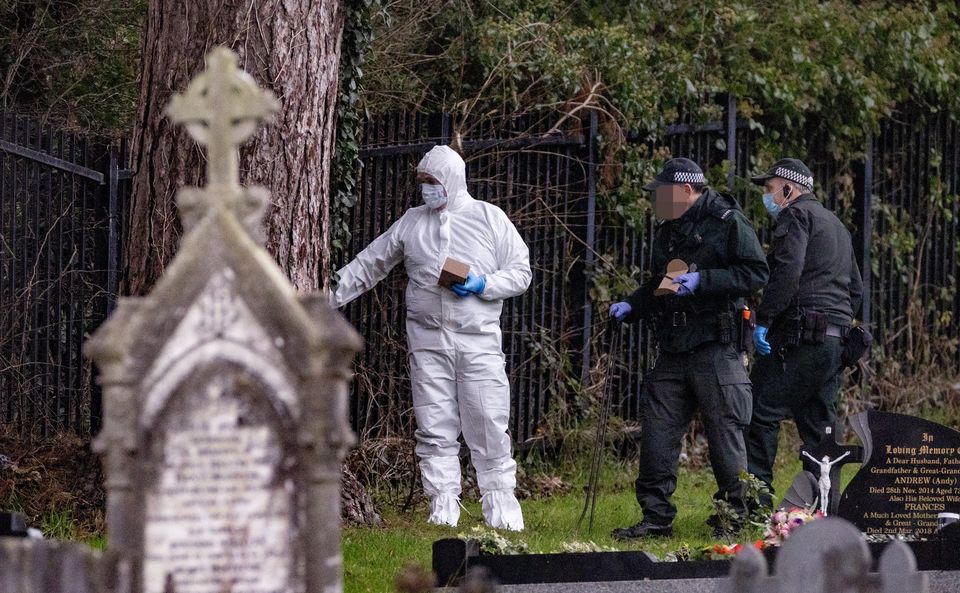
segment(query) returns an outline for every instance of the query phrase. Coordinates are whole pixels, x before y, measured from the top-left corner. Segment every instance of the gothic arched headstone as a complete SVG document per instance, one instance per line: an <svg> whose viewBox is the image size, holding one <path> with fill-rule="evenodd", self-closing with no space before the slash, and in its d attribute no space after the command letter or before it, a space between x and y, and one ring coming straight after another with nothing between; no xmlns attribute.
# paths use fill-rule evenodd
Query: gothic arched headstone
<svg viewBox="0 0 960 593"><path fill-rule="evenodd" d="M208 186L182 189L176 197L186 231L178 253L150 295L139 299L123 299L115 313L88 342L86 351L99 365L104 393L104 426L94 445L105 458L108 499L107 519L110 550L129 571L131 593L290 593L323 593L342 590L340 543L340 464L353 436L347 422L347 385L352 357L360 347L360 337L321 295L298 295L263 247L260 222L269 195L264 188L243 188L239 182L237 148L278 107L275 99L238 68L236 55L221 47L207 57L207 70L172 100L168 113L208 150Z"/></svg>

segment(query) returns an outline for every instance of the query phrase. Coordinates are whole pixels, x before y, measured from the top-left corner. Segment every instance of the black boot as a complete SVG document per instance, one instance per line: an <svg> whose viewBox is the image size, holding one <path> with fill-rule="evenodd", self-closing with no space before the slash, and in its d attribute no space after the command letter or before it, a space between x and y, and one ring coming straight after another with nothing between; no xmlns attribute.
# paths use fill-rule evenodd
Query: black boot
<svg viewBox="0 0 960 593"><path fill-rule="evenodd" d="M642 521L632 527L618 528L613 531L611 535L614 539L622 541L647 537L670 537L673 533L671 525L659 525Z"/></svg>
<svg viewBox="0 0 960 593"><path fill-rule="evenodd" d="M708 517L706 524L711 527L715 538L736 537L742 530L746 522L745 517L739 516L734 519L728 519L725 523L716 513Z"/></svg>

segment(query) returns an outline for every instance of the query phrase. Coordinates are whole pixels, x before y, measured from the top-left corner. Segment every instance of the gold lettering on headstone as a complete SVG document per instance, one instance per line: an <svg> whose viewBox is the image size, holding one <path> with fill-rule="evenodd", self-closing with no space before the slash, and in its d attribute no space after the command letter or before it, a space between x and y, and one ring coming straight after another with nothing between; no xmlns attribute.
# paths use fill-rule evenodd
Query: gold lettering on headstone
<svg viewBox="0 0 960 593"><path fill-rule="evenodd" d="M956 489L960 478L960 462L956 447L939 447L932 445L935 436L923 431L918 446L900 445L885 445L883 466L869 468L869 473L886 480L886 486L869 486L868 494L879 495L891 505L893 512L883 514L885 521L882 528L870 527L867 533L908 534L924 537L932 535L937 526L936 513L954 510L960 500L960 489ZM867 519L881 519L878 513L868 513Z"/></svg>

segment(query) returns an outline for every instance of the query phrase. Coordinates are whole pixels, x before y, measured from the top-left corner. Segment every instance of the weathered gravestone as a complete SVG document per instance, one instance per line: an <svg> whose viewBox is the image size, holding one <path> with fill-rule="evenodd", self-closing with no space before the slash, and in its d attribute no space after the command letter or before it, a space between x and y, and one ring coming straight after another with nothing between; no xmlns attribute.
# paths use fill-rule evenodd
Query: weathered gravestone
<svg viewBox="0 0 960 593"><path fill-rule="evenodd" d="M94 446L105 458L108 498L107 518L110 550L131 573L130 593L314 593L340 591L340 462L353 437L347 422L347 385L352 357L361 345L359 336L321 295L298 295L262 246L261 219L269 197L266 189L239 186L237 147L278 107L274 98L237 67L236 55L222 47L208 54L206 71L192 81L184 94L173 98L167 113L207 149L208 164L206 188L182 188L177 198L185 232L178 254L148 297L122 300L117 310L88 343L85 352L99 364L104 392L104 423Z"/></svg>
<svg viewBox="0 0 960 593"><path fill-rule="evenodd" d="M943 512L960 513L960 432L917 417L869 410L850 418L850 423L863 444L863 465L844 491L839 503L838 515L852 522L867 534L908 535L926 537L933 535L937 527L937 514Z"/></svg>

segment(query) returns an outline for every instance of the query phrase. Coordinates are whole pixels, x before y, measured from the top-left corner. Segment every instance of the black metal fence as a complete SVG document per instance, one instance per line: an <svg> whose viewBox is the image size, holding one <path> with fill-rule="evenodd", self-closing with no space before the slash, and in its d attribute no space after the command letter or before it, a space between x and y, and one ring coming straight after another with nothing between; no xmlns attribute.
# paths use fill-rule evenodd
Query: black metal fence
<svg viewBox="0 0 960 593"><path fill-rule="evenodd" d="M82 342L106 316L117 292L117 200L120 178L118 151L92 139L44 125L34 119L0 111L0 311L0 417L5 425L25 435L44 436L63 429L85 434L95 431L100 414L98 392L93 386L91 366L81 357Z"/></svg>
<svg viewBox="0 0 960 593"><path fill-rule="evenodd" d="M472 195L496 204L507 212L530 247L534 278L529 292L506 303L503 319L504 343L513 394L511 430L519 443L535 437L546 421L545 413L590 405L584 387L591 385L591 372L602 372L609 334L605 311L596 310L593 279L602 262L624 271L648 268L652 222L635 229L596 192L600 165L596 148L599 131L595 117L573 133L543 136L550 125L515 119L500 127L474 131L459 140L468 165L468 182ZM957 123L944 115L913 115L885 122L879 135L863 146L864 161L839 161L825 142L803 157L814 172L819 196L851 229L866 288L863 310L885 351L884 363L908 367L923 359L955 370L960 364L960 299L958 295L960 160ZM402 272L397 272L345 311L368 341L360 359L352 411L354 426L363 437L410 431L411 416L403 324ZM350 225L354 232L349 254L354 255L410 207L418 203L413 169L420 156L434 144L451 142L448 119L395 115L367 125L361 195ZM663 138L651 141L628 135L627 141L647 143L648 152L691 157L707 170L726 169L722 177L756 225L762 241L768 239L770 223L756 191L743 182L754 166L756 132L736 117L735 103L728 99L721 120L703 123L682 122L668 128ZM624 329L619 363L612 376L620 396L619 413L627 419L638 416L643 374L653 356L652 335L643 325Z"/></svg>
<svg viewBox="0 0 960 593"><path fill-rule="evenodd" d="M867 255L873 280L873 303L871 319L888 345L888 364L913 368L922 363L940 365L948 372L960 370L960 301L957 284L960 275L960 123L946 115L906 112L899 119L886 121L867 152L867 178L873 181L867 186L872 191L866 197L873 227L870 244L862 248Z"/></svg>
<svg viewBox="0 0 960 593"><path fill-rule="evenodd" d="M454 137L449 115L393 114L366 123L358 201L348 221L353 233L347 256L353 256L419 200L414 168L422 154L436 143L458 143L467 161L470 193L504 208L530 248L534 279L527 293L504 304L504 344L513 393L511 428L517 442L533 439L551 416L582 413L591 402L592 373L603 369L609 332L605 312L594 307L598 299L597 269L646 270L653 227L631 228L597 188L602 172L598 147L602 132L595 116L556 132L556 119L518 118L461 129L462 137ZM97 428L99 400L89 367L80 356L80 343L106 315L116 294L119 235L115 224L129 178L118 149L5 113L0 132L0 416L5 424L32 435L65 429L86 433ZM960 364L960 300L957 295L960 213L960 131L957 123L942 115L910 114L884 123L880 133L865 146L863 163L838 162L825 146L805 156L816 176L820 196L853 231L868 291L864 312L887 347L887 363L908 366L931 360L955 368ZM405 339L402 270L397 270L376 288L345 310L367 343L358 360L351 416L360 438L410 433L412 421ZM765 240L769 224L758 195L742 182L753 166L755 133L737 119L732 100L716 122L678 122L659 141L627 136L627 141L647 144L648 152L691 157L731 187ZM620 362L614 374L623 417L636 417L643 373L652 355L651 335L643 326L625 329Z"/></svg>

